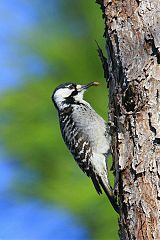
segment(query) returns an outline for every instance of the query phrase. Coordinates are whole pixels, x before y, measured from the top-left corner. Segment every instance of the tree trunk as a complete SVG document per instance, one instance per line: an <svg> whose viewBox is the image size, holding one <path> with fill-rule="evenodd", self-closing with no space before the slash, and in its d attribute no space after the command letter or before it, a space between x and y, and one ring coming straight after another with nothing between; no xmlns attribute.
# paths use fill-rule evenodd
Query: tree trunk
<svg viewBox="0 0 160 240"><path fill-rule="evenodd" d="M105 24L105 35L108 58L104 68L105 74L108 78L110 105L110 120L114 122L115 128L113 132L112 142L114 165L117 177L119 176L117 187L117 194L120 206L120 218L119 222L121 239L150 239L160 239L160 64L160 0L104 0L101 5L104 14Z"/></svg>

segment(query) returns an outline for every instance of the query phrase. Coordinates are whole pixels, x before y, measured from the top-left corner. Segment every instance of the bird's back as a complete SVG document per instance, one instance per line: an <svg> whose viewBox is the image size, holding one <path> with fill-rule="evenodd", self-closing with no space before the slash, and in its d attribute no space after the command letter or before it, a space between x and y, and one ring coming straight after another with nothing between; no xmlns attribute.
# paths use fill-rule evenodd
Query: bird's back
<svg viewBox="0 0 160 240"><path fill-rule="evenodd" d="M72 116L73 120L75 123L77 127L88 139L93 152L101 153L106 154L108 150L108 146L110 143L110 139L106 137L107 126L105 121L104 121L102 117L101 117L93 110L89 104L82 104L80 105L75 105L73 109Z"/></svg>

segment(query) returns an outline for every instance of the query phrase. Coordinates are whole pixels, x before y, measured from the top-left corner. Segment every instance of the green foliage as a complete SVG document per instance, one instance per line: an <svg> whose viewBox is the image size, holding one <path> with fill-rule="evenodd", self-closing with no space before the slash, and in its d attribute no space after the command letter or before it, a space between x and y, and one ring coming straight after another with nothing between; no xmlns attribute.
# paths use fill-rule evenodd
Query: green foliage
<svg viewBox="0 0 160 240"><path fill-rule="evenodd" d="M83 23L85 29L81 29L82 34L72 34L66 31L62 32L57 29L55 31L45 34L46 29L40 29L33 33L31 38L27 40L23 40L23 44L31 49L48 65L48 73L42 78L38 80L33 77L32 81L28 82L19 89L10 91L1 97L0 104L1 123L0 128L1 136L12 155L17 157L22 164L36 173L38 177L36 181L30 185L23 186L19 184L16 189L27 196L36 196L46 201L55 203L60 206L68 209L79 216L89 227L93 239L118 239L117 232L117 216L112 209L105 195L101 196L97 195L93 187L91 182L78 168L72 157L64 144L60 135L57 113L51 101L52 91L58 84L71 81L81 83L97 80L101 81L101 86L97 88L93 88L86 94L86 98L101 116L107 119L107 103L106 85L103 77L103 73L98 56L94 40L99 34L99 30L103 25L101 18L101 14L96 5L90 1L79 1L79 4L72 1L72 8L75 4L75 8L78 13L71 11L70 6L67 10L69 11L70 21L76 18ZM66 25L64 22L62 28L65 29ZM71 4L71 0L66 3Z"/></svg>
<svg viewBox="0 0 160 240"><path fill-rule="evenodd" d="M57 82L52 83L51 81L46 80L28 84L17 91L11 91L1 99L0 104L1 119L2 119L0 127L1 135L9 149L11 154L17 156L22 162L24 166L33 170L37 173L39 177L36 182L32 183L31 186L18 185L18 190L22 192L26 195L38 197L50 202L54 202L61 206L66 207L83 218L86 224L90 226L93 236L98 239L100 237L107 236L111 239L113 233L117 232L116 221L116 215L111 208L106 197L104 196L98 197L91 182L79 169L62 141L59 128L57 115L50 98L52 90L57 84ZM100 89L97 88L97 93L101 94ZM92 102L92 95L90 98L90 102ZM96 99L100 99L99 95Z"/></svg>

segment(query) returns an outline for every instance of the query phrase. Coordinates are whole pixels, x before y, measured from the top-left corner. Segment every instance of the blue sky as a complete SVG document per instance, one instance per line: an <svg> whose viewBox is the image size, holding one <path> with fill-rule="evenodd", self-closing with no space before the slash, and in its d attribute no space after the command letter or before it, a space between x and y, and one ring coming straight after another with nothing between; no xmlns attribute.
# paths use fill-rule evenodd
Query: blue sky
<svg viewBox="0 0 160 240"><path fill-rule="evenodd" d="M11 240L15 239L32 240L38 239L45 240L49 239L53 240L64 239L83 240L87 239L87 230L70 214L66 210L51 206L50 206L39 200L35 199L26 199L21 196L16 195L16 193L12 188L17 177L19 174L19 181L24 181L23 177L22 170L15 162L8 157L1 148L0 155L0 167L1 171L0 178L0 213L1 211L0 220L0 239L4 239Z"/></svg>
<svg viewBox="0 0 160 240"><path fill-rule="evenodd" d="M42 15L39 11L41 8L41 1L39 1L39 6L37 0L34 1L34 5L31 1L19 0L8 0L6 1L2 0L0 4L0 30L1 28L0 35L0 50L1 54L0 61L1 70L0 79L0 91L5 89L9 87L14 87L18 84L22 84L26 75L41 74L45 71L45 66L41 59L40 59L27 49L28 53L24 56L24 46L22 43L24 39L27 40L30 36L30 32L33 32L36 28L40 19L42 20Z"/></svg>

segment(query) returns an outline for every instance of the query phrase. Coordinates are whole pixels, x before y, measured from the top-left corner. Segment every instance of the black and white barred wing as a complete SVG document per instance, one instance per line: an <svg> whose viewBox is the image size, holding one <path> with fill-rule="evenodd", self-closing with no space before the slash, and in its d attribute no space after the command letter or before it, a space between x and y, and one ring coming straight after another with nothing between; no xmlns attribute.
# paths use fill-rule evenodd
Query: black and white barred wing
<svg viewBox="0 0 160 240"><path fill-rule="evenodd" d="M82 170L82 171L86 173L88 177L91 177L93 183L98 194L102 193L97 177L95 174L91 164L92 150L90 146L90 143L88 139L87 133L84 133L81 128L77 127L76 124L71 117L71 115L61 115L60 120L60 122L61 130L64 141L72 154L77 163Z"/></svg>
<svg viewBox="0 0 160 240"><path fill-rule="evenodd" d="M65 114L67 115L61 115L60 120L61 132L64 140L66 144L73 156L76 161L81 169L88 175L89 167L89 160L92 154L89 142L87 135L83 133L81 129L77 127L71 116L72 115Z"/></svg>

